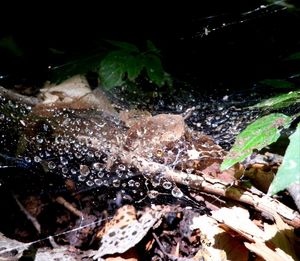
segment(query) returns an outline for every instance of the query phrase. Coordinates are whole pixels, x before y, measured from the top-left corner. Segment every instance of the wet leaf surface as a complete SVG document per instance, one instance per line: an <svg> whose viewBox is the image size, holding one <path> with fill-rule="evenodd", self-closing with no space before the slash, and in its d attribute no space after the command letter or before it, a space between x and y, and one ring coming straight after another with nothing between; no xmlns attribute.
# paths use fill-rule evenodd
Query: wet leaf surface
<svg viewBox="0 0 300 261"><path fill-rule="evenodd" d="M258 151L276 141L280 136L280 131L282 128L286 128L291 124L292 118L283 114L278 113L274 113L260 118L251 124L243 131L238 135L234 144L232 148L227 155L224 160L221 166L221 170L224 170L232 166L236 163L241 162L249 156L256 150Z"/></svg>

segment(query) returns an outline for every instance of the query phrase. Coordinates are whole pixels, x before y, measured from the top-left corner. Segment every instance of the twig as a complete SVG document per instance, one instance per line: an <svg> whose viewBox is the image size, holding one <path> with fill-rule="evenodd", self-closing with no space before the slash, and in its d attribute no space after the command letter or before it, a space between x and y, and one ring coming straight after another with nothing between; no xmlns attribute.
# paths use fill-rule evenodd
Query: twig
<svg viewBox="0 0 300 261"><path fill-rule="evenodd" d="M0 96L2 96L8 99L29 105L30 105L32 106L37 104L41 101L37 98L29 96L25 96L17 93L13 91L3 88L5 87L0 86Z"/></svg>
<svg viewBox="0 0 300 261"><path fill-rule="evenodd" d="M73 206L72 204L66 201L63 197L60 196L56 198L56 201L60 204L62 205L72 213L77 216L81 218L85 215L84 214Z"/></svg>
<svg viewBox="0 0 300 261"><path fill-rule="evenodd" d="M250 205L260 212L264 212L270 214L272 217L276 213L280 215L286 223L296 228L300 228L300 216L298 212L291 209L275 199L257 190L251 189L245 189L224 181L218 179L195 175L171 169L171 168L162 164L154 162L150 162L141 157L136 155L133 153L129 153L126 155L122 156L122 160L127 163L133 164L141 173L152 173L152 175L156 175L156 173L162 173L165 178L178 184L186 185L190 188L198 191L202 191L232 199Z"/></svg>
<svg viewBox="0 0 300 261"><path fill-rule="evenodd" d="M184 119L185 120L189 118L192 114L193 110L194 112L196 108L195 106L192 107L187 109L182 115Z"/></svg>
<svg viewBox="0 0 300 261"><path fill-rule="evenodd" d="M40 235L41 231L41 227L39 223L36 218L31 215L25 208L14 194L13 196L14 198L21 211L24 213L28 220L30 220L34 227Z"/></svg>

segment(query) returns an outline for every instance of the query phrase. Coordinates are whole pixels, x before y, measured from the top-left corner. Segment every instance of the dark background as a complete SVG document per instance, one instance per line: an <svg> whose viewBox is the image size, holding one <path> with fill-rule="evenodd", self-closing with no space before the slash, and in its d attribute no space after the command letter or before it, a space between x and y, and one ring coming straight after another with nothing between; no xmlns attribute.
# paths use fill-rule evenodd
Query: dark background
<svg viewBox="0 0 300 261"><path fill-rule="evenodd" d="M57 3L53 2L32 6L17 4L2 9L0 37L11 36L21 51L21 55L15 55L5 48L0 48L0 73L3 78L1 84L24 82L43 82L48 76L48 66L60 66L73 59L94 54L103 51L103 40L108 39L131 42L143 48L148 39L152 40L162 51L162 60L166 70L175 78L186 80L195 81L206 88L226 86L235 86L239 88L245 84L268 78L285 78L291 75L299 69L296 64L282 62L283 58L292 53L300 50L300 19L299 12L287 10L280 6L271 6L254 11L262 5L266 5L265 1L196 1L173 3L156 3L152 1L145 1L129 4L125 2L112 1L105 5L101 2ZM204 28L217 29L207 35L203 35ZM48 48L57 50L62 53L55 53Z"/></svg>

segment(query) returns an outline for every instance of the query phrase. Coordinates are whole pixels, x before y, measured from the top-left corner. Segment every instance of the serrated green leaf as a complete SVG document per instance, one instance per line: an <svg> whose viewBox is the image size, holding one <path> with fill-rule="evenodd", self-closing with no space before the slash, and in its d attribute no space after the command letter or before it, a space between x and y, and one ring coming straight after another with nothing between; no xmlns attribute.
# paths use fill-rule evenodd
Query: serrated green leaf
<svg viewBox="0 0 300 261"><path fill-rule="evenodd" d="M166 73L163 69L160 58L158 56L151 54L146 54L148 55L144 55L144 65L146 69L149 80L156 84L156 85L160 87L164 85L165 84L169 84L171 81L169 74Z"/></svg>
<svg viewBox="0 0 300 261"><path fill-rule="evenodd" d="M147 41L147 47L148 51L149 51L157 55L160 55L160 50L156 47L152 41L148 40Z"/></svg>
<svg viewBox="0 0 300 261"><path fill-rule="evenodd" d="M268 108L277 109L287 107L298 102L300 102L300 93L295 91L293 92L291 92L279 95L278 96L267 99L251 107L256 108Z"/></svg>
<svg viewBox="0 0 300 261"><path fill-rule="evenodd" d="M296 87L294 83L280 79L267 79L260 81L260 83L271 86L277 88L285 88L283 89L290 88L294 88Z"/></svg>
<svg viewBox="0 0 300 261"><path fill-rule="evenodd" d="M296 131L289 137L290 141L284 156L283 161L275 177L268 190L268 194L273 195L287 188L292 184L297 182L300 183L300 124L298 124Z"/></svg>
<svg viewBox="0 0 300 261"><path fill-rule="evenodd" d="M134 45L127 42L123 42L119 41L108 40L109 43L124 50L131 52L139 52L139 49Z"/></svg>
<svg viewBox="0 0 300 261"><path fill-rule="evenodd" d="M246 158L251 155L254 149L260 150L266 146L276 141L280 136L280 128L286 128L291 124L292 118L283 114L277 113L273 113L258 119L254 122L250 124L247 128L238 135L235 142L233 146L229 152L224 159L221 166L221 171L227 169L235 164L235 163L243 161Z"/></svg>

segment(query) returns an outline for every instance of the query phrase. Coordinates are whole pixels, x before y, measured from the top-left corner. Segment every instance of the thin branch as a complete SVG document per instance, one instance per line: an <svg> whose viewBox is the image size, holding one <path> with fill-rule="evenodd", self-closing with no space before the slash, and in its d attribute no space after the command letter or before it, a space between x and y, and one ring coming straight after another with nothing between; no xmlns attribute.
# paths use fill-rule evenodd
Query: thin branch
<svg viewBox="0 0 300 261"><path fill-rule="evenodd" d="M36 218L31 215L21 203L15 195L13 196L16 202L20 209L25 215L29 221L31 221L32 224L39 234L41 233L41 226Z"/></svg>
<svg viewBox="0 0 300 261"><path fill-rule="evenodd" d="M205 177L174 170L169 167L159 163L154 162L150 162L141 157L138 156L133 153L129 153L121 158L124 162L133 164L141 173L152 173L152 175L156 175L158 173L162 173L169 181L188 186L190 188L198 191L202 191L228 198L247 204L253 207L258 211L267 213L272 216L276 213L280 215L286 223L296 228L300 228L300 216L298 212L291 209L275 199L255 189L245 189L227 182L222 181L218 179Z"/></svg>

